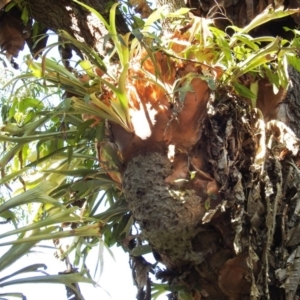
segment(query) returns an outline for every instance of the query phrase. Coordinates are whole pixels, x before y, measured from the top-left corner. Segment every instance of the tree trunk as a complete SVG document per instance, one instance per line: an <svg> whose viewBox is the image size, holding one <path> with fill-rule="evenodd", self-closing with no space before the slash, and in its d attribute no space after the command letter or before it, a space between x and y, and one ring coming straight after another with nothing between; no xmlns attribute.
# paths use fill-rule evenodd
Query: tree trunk
<svg viewBox="0 0 300 300"><path fill-rule="evenodd" d="M111 48L111 44L104 45L103 40L104 36L108 33L104 25L99 20L83 7L70 0L58 1L53 0L49 1L44 1L28 0L27 2L29 11L34 19L56 33L58 29L67 31L78 40L85 43L89 46L96 50L99 54L104 55L107 53L107 48ZM108 6L107 1L86 0L81 2L93 8L98 12L101 13L104 18L108 20L110 7ZM123 15L119 13L116 18L116 23L118 31L121 34L128 32L128 29Z"/></svg>
<svg viewBox="0 0 300 300"><path fill-rule="evenodd" d="M156 0L156 3L158 7L166 6L166 10L170 12L173 12L181 8L181 7L185 7L185 3L184 0L175 0L171 1L163 0Z"/></svg>
<svg viewBox="0 0 300 300"><path fill-rule="evenodd" d="M243 27L250 22L269 5L272 5L272 7L276 8L282 5L286 8L297 8L300 4L300 0L293 0L291 1L283 0L221 0L217 1L213 0L187 0L187 7L193 8L192 12L197 15L203 17L214 18L217 25L223 29L227 26L231 24L242 28ZM276 34L276 30L282 30L281 25L273 27L268 25L263 27L266 31L266 27ZM296 23L299 24L299 16L300 15L296 14L292 17Z"/></svg>
<svg viewBox="0 0 300 300"><path fill-rule="evenodd" d="M299 73L294 70L290 70L292 84L283 103L279 104L264 93L270 88L266 85L260 85L263 90L260 95L272 111L268 116L269 109L258 103L265 116L265 121L241 99L220 93L216 94L216 99L208 102L207 109L208 113L201 125L199 140L186 154L177 154L171 164L165 151L155 152L149 151L129 159L123 177L124 190L129 207L141 229L142 238L148 241L154 252L156 258L168 268L158 274L159 278L169 282L172 288L179 291L172 294L172 299L264 299L296 299L300 294L298 290L299 230L298 225L298 160L299 142L293 132L282 123L274 120L279 119L292 128L299 137L299 125L297 121L299 113L297 102ZM270 3L247 1L224 2L223 6L233 23L243 27L248 23ZM294 27L298 17L285 19L260 28L254 35L269 34L276 34L286 21ZM170 184L168 178L173 178L178 170L186 170L178 176L187 180L186 184ZM207 175L192 182L188 180L187 175L195 170L201 169ZM193 164L193 157L201 158L200 168ZM216 24L223 28L229 24L227 20ZM284 99L284 93L280 93L280 100ZM208 4L206 13L213 7ZM200 8L204 5L205 1L200 1ZM169 7L178 7L172 2ZM280 106L278 115L276 105Z"/></svg>
<svg viewBox="0 0 300 300"><path fill-rule="evenodd" d="M108 33L104 25L93 15L83 7L70 0L66 0L58 2L56 1L41 1L31 0L27 1L32 17L37 21L56 33L58 29L64 30L73 36L79 41L83 42L95 49L100 55L105 56L108 51L112 49L112 45L109 41L104 45L104 38ZM86 0L81 2L93 8L97 11L101 13L104 18L108 21L109 19L109 12L110 6L108 6L107 1ZM120 12L116 17L116 25L119 33L123 34L129 31L123 15Z"/></svg>
<svg viewBox="0 0 300 300"><path fill-rule="evenodd" d="M7 12L1 12L0 17L0 22L1 26L0 33L0 47L5 50L15 57L17 56L19 51L24 48L25 39L32 53L39 53L45 46L48 38L45 34L49 29L59 34L59 30L64 30L81 42L83 42L98 52L101 56L105 56L112 48L110 40L105 38L108 32L103 24L91 13L83 7L71 0L57 1L53 0L49 1L44 1L28 0L21 3L22 7L15 6ZM109 22L109 11L111 6L105 1L87 0L81 2L93 8L103 16ZM116 24L118 32L121 34L128 32L128 27L122 14L119 12L116 17ZM70 44L61 47L62 59L68 60L72 57L72 49L76 51L80 57L80 52ZM29 20L26 26L21 19L22 11L25 7L27 8ZM33 36L32 19L38 23L39 28L36 36ZM41 40L35 44L35 39ZM108 42L104 43L105 39Z"/></svg>
<svg viewBox="0 0 300 300"><path fill-rule="evenodd" d="M294 131L298 138L300 138L300 105L299 101L300 89L300 73L291 67L289 70L290 80L290 88L289 88L286 96L281 105L279 113L279 118L285 123Z"/></svg>

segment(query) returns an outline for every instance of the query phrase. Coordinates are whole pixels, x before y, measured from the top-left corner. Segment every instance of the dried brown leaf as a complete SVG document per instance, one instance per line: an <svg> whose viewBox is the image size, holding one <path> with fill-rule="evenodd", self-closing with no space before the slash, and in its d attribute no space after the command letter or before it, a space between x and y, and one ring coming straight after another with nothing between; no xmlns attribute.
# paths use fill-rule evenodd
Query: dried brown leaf
<svg viewBox="0 0 300 300"><path fill-rule="evenodd" d="M0 22L0 44L1 50L6 52L6 56L9 58L13 57L17 57L20 50L23 50L25 43L25 39L23 35L22 22L22 21L15 18L7 14L5 14L1 17Z"/></svg>

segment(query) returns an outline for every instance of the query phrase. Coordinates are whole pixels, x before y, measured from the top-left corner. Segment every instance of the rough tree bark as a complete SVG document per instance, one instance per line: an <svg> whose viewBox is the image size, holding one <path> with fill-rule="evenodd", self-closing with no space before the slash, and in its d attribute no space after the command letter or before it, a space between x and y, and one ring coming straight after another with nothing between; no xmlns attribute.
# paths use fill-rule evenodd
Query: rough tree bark
<svg viewBox="0 0 300 300"><path fill-rule="evenodd" d="M34 19L56 33L58 29L64 30L71 34L78 40L85 43L103 55L105 55L106 51L105 46L103 46L103 37L108 33L104 26L100 21L84 8L72 1L67 0L61 1L44 1L28 0L26 2L31 15ZM93 8L97 11L101 13L104 18L108 20L109 12L109 7L106 1L86 0L81 2ZM128 28L125 22L123 15L119 13L116 18L116 23L118 30L121 34L127 32Z"/></svg>
<svg viewBox="0 0 300 300"><path fill-rule="evenodd" d="M0 29L0 47L4 50L9 53L8 57L17 56L19 51L22 50L26 41L32 53L37 53L45 47L48 38L45 34L49 29L56 33L60 30L64 30L79 41L83 42L97 51L100 55L104 56L112 47L108 39L104 46L104 38L108 33L104 25L94 16L84 8L71 0L57 1L53 0L49 1L44 1L26 0L21 3L21 7L15 6L7 12L3 9L0 12L0 24L2 29ZM105 1L87 0L81 2L93 8L102 14L103 17L108 20L110 4ZM129 31L123 15L119 12L116 17L116 25L119 33L123 34ZM41 39L37 45L33 40L32 19L39 23L38 39ZM61 50L63 59L71 59L72 46L66 44ZM25 6L28 10L29 18L28 24L25 25L21 19L22 10ZM72 48L76 51L78 49Z"/></svg>
<svg viewBox="0 0 300 300"><path fill-rule="evenodd" d="M284 92L280 93L283 103L274 103L272 94L264 95L271 87L262 82L261 87L263 91L259 92L258 107L264 112L266 130L258 131L263 122L255 112L240 99L222 94L215 95L217 101L208 101L207 108L209 112L202 125L199 135L199 140L192 149L186 149L188 155L180 154L171 166L164 151L148 152L130 158L123 177L124 189L129 207L142 230L142 237L148 241L155 253L156 258L168 268L159 274L160 278L167 280L173 288L183 287L183 294L173 293L170 299L295 299L299 296L298 285L299 279L298 268L299 254L298 179L298 159L292 158L286 151L297 154L299 142L294 134L282 123L275 121L279 119L292 128L299 136L298 109L297 93L299 74L291 69L291 84L286 96ZM209 12L216 17L222 13L230 18L232 23L243 27L270 4L277 6L284 4L294 8L299 6L297 2L269 1L219 1L219 6L215 6L215 1L200 1L199 13L203 16ZM177 187L169 183L168 178L175 176L176 168L180 165L181 177L186 178L186 174L196 168L192 161L194 156L203 158L200 169L207 175L206 184L199 177L199 187L195 182L191 185ZM288 38L281 29L286 24L293 28L299 23L297 15L260 28L253 34L277 34ZM252 159L260 147L264 156L263 168L256 169ZM210 189L207 182L213 182L213 177L219 185L219 195L214 195L215 189ZM226 20L216 21L216 25L224 29L230 22ZM168 8L177 8L175 0ZM205 207L208 202L210 207L208 215ZM278 116L276 105L280 106ZM288 147L289 140L294 146ZM208 5L203 12L204 4ZM163 0L159 4L166 4Z"/></svg>
<svg viewBox="0 0 300 300"><path fill-rule="evenodd" d="M293 0L289 1L285 0L244 0L246 1L238 0L222 0L218 1L210 0L203 0L199 1L195 0L187 0L187 7L194 8L193 13L202 17L206 17L215 18L218 26L224 28L229 22L237 26L242 27L249 23L253 18L264 10L268 5L272 5L275 8L282 5L287 8L297 8L300 4L300 0ZM292 18L299 24L299 16L295 14ZM279 25L275 30L282 30ZM267 24L267 28L271 28Z"/></svg>

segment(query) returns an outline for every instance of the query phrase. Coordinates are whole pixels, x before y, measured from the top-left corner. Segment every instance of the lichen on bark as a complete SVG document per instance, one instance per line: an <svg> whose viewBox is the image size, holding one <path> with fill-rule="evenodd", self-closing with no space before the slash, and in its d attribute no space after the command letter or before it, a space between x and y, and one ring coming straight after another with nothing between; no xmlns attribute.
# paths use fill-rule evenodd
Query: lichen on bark
<svg viewBox="0 0 300 300"><path fill-rule="evenodd" d="M198 264L202 262L204 258L200 253L198 255L192 248L192 239L196 237L200 230L199 224L205 212L204 199L197 195L194 190L182 190L165 182L166 177L171 174L171 163L166 155L156 152L135 156L129 163L123 177L123 185L126 199L127 199L129 208L141 228L143 237L150 243L154 250L158 251L161 256L165 257L164 263L171 267L189 264L189 263Z"/></svg>

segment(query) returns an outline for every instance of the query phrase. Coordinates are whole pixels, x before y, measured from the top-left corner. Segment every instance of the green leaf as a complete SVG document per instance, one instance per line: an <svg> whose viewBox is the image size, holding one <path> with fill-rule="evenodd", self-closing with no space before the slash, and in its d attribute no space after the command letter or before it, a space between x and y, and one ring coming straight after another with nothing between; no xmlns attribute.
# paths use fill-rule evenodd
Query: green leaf
<svg viewBox="0 0 300 300"><path fill-rule="evenodd" d="M213 34L215 38L215 42L220 48L220 55L218 59L219 63L221 60L227 67L231 67L231 66L233 63L233 59L232 50L229 44L228 37L228 35L224 32L221 30L214 27L210 27L210 30Z"/></svg>
<svg viewBox="0 0 300 300"><path fill-rule="evenodd" d="M70 167L71 161L72 163L73 153L73 147L68 147L67 151L68 159L68 164Z"/></svg>
<svg viewBox="0 0 300 300"><path fill-rule="evenodd" d="M4 176L1 180L0 178L0 184L3 184L11 180L16 178L20 175L28 170L28 169L30 169L25 167L20 170Z"/></svg>
<svg viewBox="0 0 300 300"><path fill-rule="evenodd" d="M191 9L189 8L185 8L183 7L174 12L168 13L166 17L168 18L172 18L185 17L184 15L185 15L191 11Z"/></svg>
<svg viewBox="0 0 300 300"><path fill-rule="evenodd" d="M288 62L287 57L285 56L278 58L278 69L277 73L278 75L280 87L281 86L286 89L289 83Z"/></svg>
<svg viewBox="0 0 300 300"><path fill-rule="evenodd" d="M15 5L16 5L18 4L14 1L12 1L6 5L5 8L5 12L7 12L12 9Z"/></svg>
<svg viewBox="0 0 300 300"><path fill-rule="evenodd" d="M257 68L269 62L273 61L277 58L277 54L280 48L281 39L278 36L273 42L268 45L257 52L252 53L249 57L240 63L235 66L235 70L233 73L234 78L238 78L244 74L248 72L253 71Z"/></svg>
<svg viewBox="0 0 300 300"><path fill-rule="evenodd" d="M160 296L164 294L166 294L166 292L170 292L169 285L165 283L153 283L152 281L151 286L151 298L154 300L155 300Z"/></svg>
<svg viewBox="0 0 300 300"><path fill-rule="evenodd" d="M80 217L75 215L71 216L78 208L79 207L71 207L71 208L63 210L62 211L46 217L45 219L26 226L13 230L3 233L0 235L0 239L2 239L6 237L21 233L24 234L27 232L38 229L39 230L44 227L49 226L55 224L60 224L64 222L80 222L81 218Z"/></svg>
<svg viewBox="0 0 300 300"><path fill-rule="evenodd" d="M22 100L19 104L19 111L23 111L22 112L26 111L26 109L31 108L37 109L39 110L43 108L44 108L44 106L43 102L37 99L26 97L27 98L23 98Z"/></svg>
<svg viewBox="0 0 300 300"><path fill-rule="evenodd" d="M148 17L145 22L143 29L141 30L143 33L150 32L151 27L153 24L155 22L161 19L165 11L165 9L164 7L160 7L157 9L152 13Z"/></svg>
<svg viewBox="0 0 300 300"><path fill-rule="evenodd" d="M38 276L30 277L17 279L5 282L0 284L0 287L2 287L19 284L35 284L40 283L59 284L63 284L67 286L73 290L77 292L73 285L74 283L78 283L80 282L85 283L89 283L95 285L97 285L97 283L90 279L84 276L85 270L79 273L65 274L60 275Z"/></svg>
<svg viewBox="0 0 300 300"><path fill-rule="evenodd" d="M29 18L27 6L25 5L22 11L21 18L25 26L26 25L27 25Z"/></svg>
<svg viewBox="0 0 300 300"><path fill-rule="evenodd" d="M130 255L135 256L139 256L147 254L152 252L152 249L150 245L140 245L142 246L138 246L134 248L134 249L130 251Z"/></svg>
<svg viewBox="0 0 300 300"><path fill-rule="evenodd" d="M26 135L22 137L10 137L5 135L1 135L0 133L0 141L12 142L17 143L28 143L37 140L41 141L41 140L45 141L50 139L53 138L58 137L63 138L61 132L52 132L50 133L43 132L33 135ZM69 130L65 131L65 134L72 134L76 133L76 129L71 129L73 130Z"/></svg>
<svg viewBox="0 0 300 300"><path fill-rule="evenodd" d="M55 206L62 206L62 204L57 200L47 195L50 191L56 187L56 183L44 181L34 188L14 197L7 201L3 203L0 207L0 214L5 211L18 206L34 202L49 203L53 204Z"/></svg>
<svg viewBox="0 0 300 300"><path fill-rule="evenodd" d="M258 88L258 80L250 84L250 90L255 96L255 98L249 98L251 99L251 103L253 108L256 107L257 102Z"/></svg>
<svg viewBox="0 0 300 300"><path fill-rule="evenodd" d="M52 169L50 170L40 170L44 173L51 173L58 174L75 177L79 177L92 176L92 178L95 174L99 174L103 173L103 172L96 170L86 169L68 170L58 170ZM104 172L105 173L108 171Z"/></svg>
<svg viewBox="0 0 300 300"><path fill-rule="evenodd" d="M269 5L263 12L258 15L247 25L240 31L243 33L247 33L251 31L251 30L260 26L270 21L274 20L295 14L300 12L300 8L294 9L288 9L284 10L284 6L281 6L275 9L274 9L272 5Z"/></svg>
<svg viewBox="0 0 300 300"><path fill-rule="evenodd" d="M256 95L248 88L244 85L241 84L237 82L234 82L233 85L235 90L239 95L248 99L256 100Z"/></svg>
<svg viewBox="0 0 300 300"><path fill-rule="evenodd" d="M291 54L287 54L287 59L289 64L293 66L299 73L300 71L300 59L296 56L294 54L290 53Z"/></svg>
<svg viewBox="0 0 300 300"><path fill-rule="evenodd" d="M237 39L235 40L240 41L245 45L246 45L252 49L252 50L257 51L259 50L259 45L258 47L257 42L254 38L247 34L241 33L236 33L238 34L233 34L235 35L231 38L233 39ZM274 37L273 39L275 39ZM269 40L268 42L270 42Z"/></svg>
<svg viewBox="0 0 300 300"><path fill-rule="evenodd" d="M98 12L93 8L77 0L73 0L73 1L82 6L86 8L86 9L94 14L95 14L96 17L104 24L107 29L111 27L109 25L106 21L99 12Z"/></svg>
<svg viewBox="0 0 300 300"><path fill-rule="evenodd" d="M13 246L9 248L9 250L4 253L0 258L0 272L7 268L18 260L18 259L24 255L28 254L29 250L37 243L35 242L27 242L29 243L24 243L17 245L11 245ZM39 233L39 229L35 229L31 234L32 235ZM17 239L22 239L24 235L22 235Z"/></svg>
<svg viewBox="0 0 300 300"><path fill-rule="evenodd" d="M23 300L24 300L28 299L21 293L0 293L1 300L10 300L7 298L1 298L3 297L7 297L5 296L19 298Z"/></svg>
<svg viewBox="0 0 300 300"><path fill-rule="evenodd" d="M40 271L39 268L47 269L47 266L44 264L34 264L29 266L28 266L21 269L7 276L0 278L0 282L4 281L10 278L23 273L33 272Z"/></svg>
<svg viewBox="0 0 300 300"><path fill-rule="evenodd" d="M191 293L191 292L184 290L180 290L177 292L178 298L178 300L194 300L194 298Z"/></svg>
<svg viewBox="0 0 300 300"><path fill-rule="evenodd" d="M70 43L71 44L72 44L77 48L87 55L88 59L96 66L105 72L106 71L106 67L105 64L98 54L90 47L88 45L77 40L68 33L66 31L60 30L58 32L60 36Z"/></svg>
<svg viewBox="0 0 300 300"><path fill-rule="evenodd" d="M93 224L80 227L70 230L54 232L54 231L60 229L58 228L53 226L45 229L39 232L39 234L34 234L29 237L23 238L16 240L8 242L2 243L0 243L0 247L3 246L13 245L20 244L29 244L33 243L35 244L40 241L44 240L48 240L57 239L68 237L72 237L89 236L87 237L96 236L100 237L100 231L101 223L95 223L97 224Z"/></svg>
<svg viewBox="0 0 300 300"><path fill-rule="evenodd" d="M109 31L112 35L114 39L118 39L118 34L116 26L116 8L121 4L119 3L114 3L110 9L109 18L110 24L110 28L108 26L107 29L110 29Z"/></svg>
<svg viewBox="0 0 300 300"><path fill-rule="evenodd" d="M79 64L82 68L90 77L94 77L95 75L93 71L93 66L89 60L81 60L79 63Z"/></svg>

